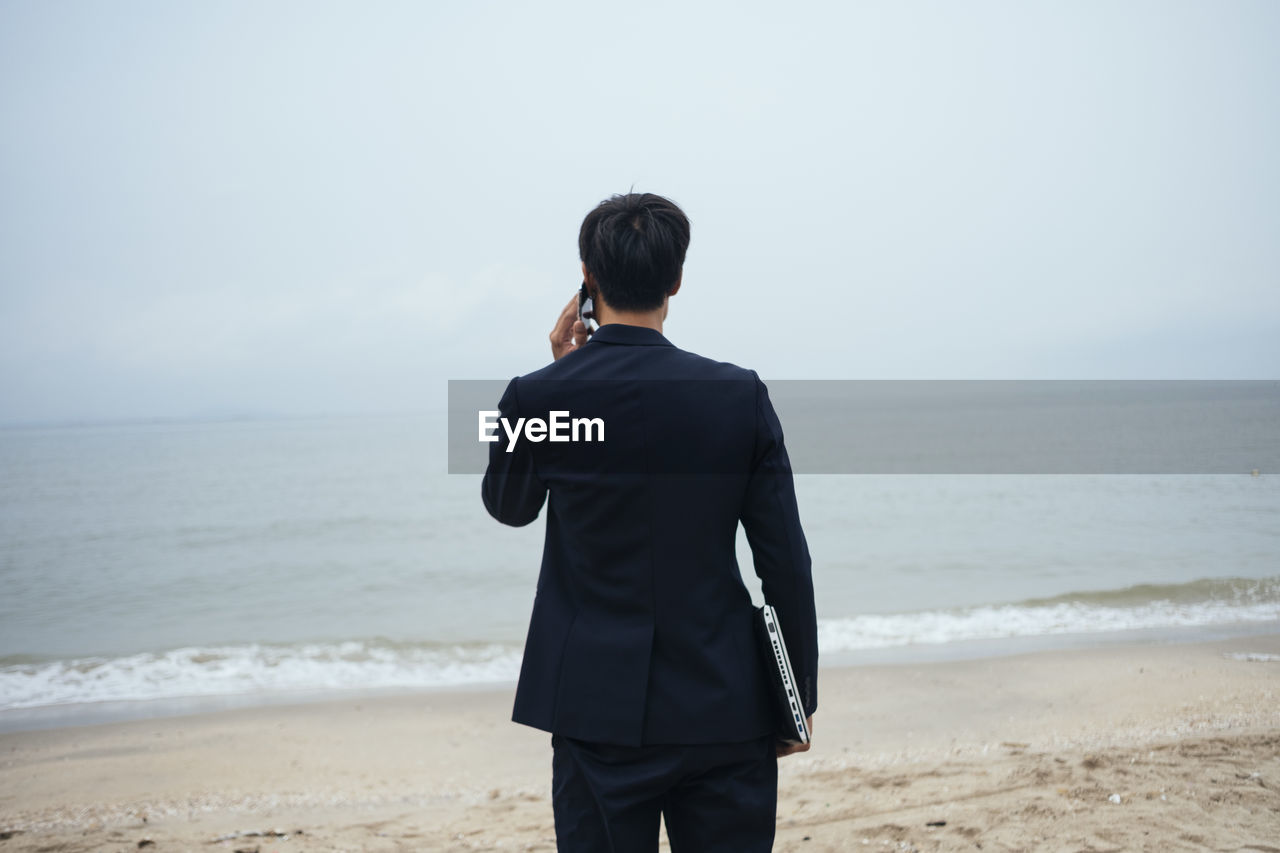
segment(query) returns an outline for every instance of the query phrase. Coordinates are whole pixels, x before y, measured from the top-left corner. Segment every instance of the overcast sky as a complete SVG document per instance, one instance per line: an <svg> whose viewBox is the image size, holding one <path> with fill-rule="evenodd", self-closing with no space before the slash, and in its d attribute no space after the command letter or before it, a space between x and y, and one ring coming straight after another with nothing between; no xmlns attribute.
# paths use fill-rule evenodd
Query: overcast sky
<svg viewBox="0 0 1280 853"><path fill-rule="evenodd" d="M665 332L677 345L780 378L1280 378L1280 2L1034 2L624 3L0 2L0 421L422 410L443 403L446 378L509 378L548 361L547 331L580 280L575 236L583 214L604 196L632 188L671 196L694 221L683 289L673 301Z"/></svg>

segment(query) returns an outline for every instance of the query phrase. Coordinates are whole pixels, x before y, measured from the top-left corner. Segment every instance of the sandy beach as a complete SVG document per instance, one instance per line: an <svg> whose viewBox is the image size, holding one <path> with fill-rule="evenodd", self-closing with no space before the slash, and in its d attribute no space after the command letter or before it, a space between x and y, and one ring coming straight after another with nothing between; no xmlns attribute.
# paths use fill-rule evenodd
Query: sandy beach
<svg viewBox="0 0 1280 853"><path fill-rule="evenodd" d="M813 750L781 764L777 851L878 850L1207 850L1280 851L1280 634L1199 643L1099 647L966 661L824 669ZM549 735L509 723L511 689L355 698L0 735L0 851L66 851L553 850Z"/></svg>

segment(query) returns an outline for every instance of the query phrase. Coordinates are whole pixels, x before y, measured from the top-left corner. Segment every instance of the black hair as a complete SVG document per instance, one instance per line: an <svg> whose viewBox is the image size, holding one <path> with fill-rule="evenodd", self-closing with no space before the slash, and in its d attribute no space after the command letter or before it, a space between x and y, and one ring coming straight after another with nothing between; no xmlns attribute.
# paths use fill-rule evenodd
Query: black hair
<svg viewBox="0 0 1280 853"><path fill-rule="evenodd" d="M647 311L659 307L680 277L690 237L690 223L683 211L669 199L651 193L615 195L602 202L584 217L579 236L580 258L597 283L608 306L621 311Z"/></svg>

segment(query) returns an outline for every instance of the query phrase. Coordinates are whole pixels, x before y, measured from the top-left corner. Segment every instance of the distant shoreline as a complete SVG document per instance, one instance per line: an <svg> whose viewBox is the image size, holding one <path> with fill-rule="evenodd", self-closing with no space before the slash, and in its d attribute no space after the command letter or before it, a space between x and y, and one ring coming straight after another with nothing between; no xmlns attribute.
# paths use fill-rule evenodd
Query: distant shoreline
<svg viewBox="0 0 1280 853"><path fill-rule="evenodd" d="M490 681L426 686L336 688L263 691L200 696L184 696L139 700L70 703L0 711L0 735L28 731L38 731L220 713L225 711L273 708L339 702L425 697L443 694L474 694L510 696L514 690L515 678ZM871 667L930 665L997 659L1031 654L1162 645L1192 645L1231 640L1247 642L1249 638L1280 636L1280 621L1173 627L1101 633L1043 635L909 645L878 649L864 649L823 654L821 668L823 673Z"/></svg>

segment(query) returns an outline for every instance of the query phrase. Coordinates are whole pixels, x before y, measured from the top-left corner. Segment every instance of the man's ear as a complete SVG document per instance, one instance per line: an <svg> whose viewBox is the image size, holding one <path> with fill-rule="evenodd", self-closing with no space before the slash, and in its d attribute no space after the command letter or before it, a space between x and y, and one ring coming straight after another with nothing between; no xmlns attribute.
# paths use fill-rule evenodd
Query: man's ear
<svg viewBox="0 0 1280 853"><path fill-rule="evenodd" d="M598 286L593 275L588 271L584 261L582 268L583 281L586 286L588 294L594 301L599 302L600 300L598 290Z"/></svg>
<svg viewBox="0 0 1280 853"><path fill-rule="evenodd" d="M668 292L667 297L674 296L679 290L682 283L682 270L674 284Z"/></svg>

